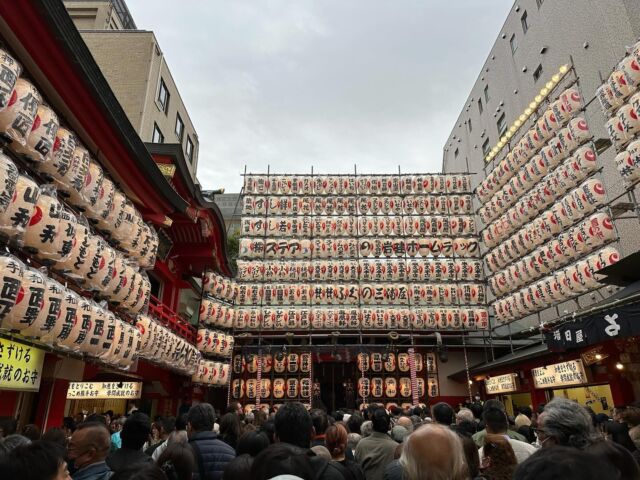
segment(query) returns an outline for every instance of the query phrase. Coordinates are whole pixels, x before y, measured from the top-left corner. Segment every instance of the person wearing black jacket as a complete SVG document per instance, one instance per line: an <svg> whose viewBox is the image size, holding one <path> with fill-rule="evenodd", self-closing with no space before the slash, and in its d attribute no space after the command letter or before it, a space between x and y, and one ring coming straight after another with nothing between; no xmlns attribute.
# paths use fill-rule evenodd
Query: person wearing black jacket
<svg viewBox="0 0 640 480"><path fill-rule="evenodd" d="M297 402L290 402L280 407L275 417L275 433L277 442L290 444L282 447L291 455L297 458L301 455L308 457L313 470L316 474L315 480L350 480L351 476L349 471L337 462L329 461L315 455L310 449L311 443L314 433L311 417L303 405ZM255 467L259 468L261 464L256 456ZM263 453L270 452L268 447ZM284 471L280 473L289 473Z"/></svg>
<svg viewBox="0 0 640 480"><path fill-rule="evenodd" d="M145 443L148 439L151 431L151 422L148 416L141 412L136 411L129 416L125 422L122 429L121 434L122 447L109 455L106 459L106 463L112 471L116 473L128 469L134 465L140 464L144 465L152 462L151 457L145 454L142 449Z"/></svg>
<svg viewBox="0 0 640 480"><path fill-rule="evenodd" d="M189 443L192 447L196 463L198 473L194 475L194 480L221 480L225 466L235 458L235 452L233 448L218 438L218 436L213 430L215 419L215 412L212 406L207 403L202 403L192 406L187 415L187 430L189 437Z"/></svg>

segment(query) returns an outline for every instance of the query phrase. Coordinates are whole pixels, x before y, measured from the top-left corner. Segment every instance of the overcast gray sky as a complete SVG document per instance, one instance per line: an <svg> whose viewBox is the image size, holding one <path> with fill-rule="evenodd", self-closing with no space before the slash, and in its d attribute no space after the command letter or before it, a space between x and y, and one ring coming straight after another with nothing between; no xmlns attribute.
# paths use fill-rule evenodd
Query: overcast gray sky
<svg viewBox="0 0 640 480"><path fill-rule="evenodd" d="M311 172L350 173L356 163L360 172L396 172L398 164L406 172L440 171L443 145L514 0L186 0L126 0L138 28L154 31L200 138L198 177L205 189L225 187L228 192L239 192L245 164L248 171L263 172L269 164L274 173Z"/></svg>

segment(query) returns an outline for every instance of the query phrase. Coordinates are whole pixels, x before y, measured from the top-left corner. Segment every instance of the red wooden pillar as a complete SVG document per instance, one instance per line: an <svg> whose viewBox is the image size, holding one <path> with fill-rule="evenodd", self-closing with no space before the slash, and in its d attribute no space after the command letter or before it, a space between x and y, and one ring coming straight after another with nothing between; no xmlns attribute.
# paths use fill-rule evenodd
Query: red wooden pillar
<svg viewBox="0 0 640 480"><path fill-rule="evenodd" d="M19 392L15 391L5 390L0 390L0 416L5 416L14 417Z"/></svg>

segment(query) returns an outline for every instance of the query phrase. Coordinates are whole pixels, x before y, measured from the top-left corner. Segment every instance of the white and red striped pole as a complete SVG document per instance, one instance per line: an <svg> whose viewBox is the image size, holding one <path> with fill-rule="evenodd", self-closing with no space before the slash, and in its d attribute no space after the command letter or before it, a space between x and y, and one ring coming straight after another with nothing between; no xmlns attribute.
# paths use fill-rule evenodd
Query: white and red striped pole
<svg viewBox="0 0 640 480"><path fill-rule="evenodd" d="M412 397L412 402L413 406L417 406L419 403L419 399L417 385L416 369L415 358L415 352L414 348L409 348L408 351L409 357L410 377Z"/></svg>
<svg viewBox="0 0 640 480"><path fill-rule="evenodd" d="M262 384L261 386L262 374L262 352L260 351L258 352L257 373L257 381L256 404L256 409L259 410L261 401L261 390Z"/></svg>

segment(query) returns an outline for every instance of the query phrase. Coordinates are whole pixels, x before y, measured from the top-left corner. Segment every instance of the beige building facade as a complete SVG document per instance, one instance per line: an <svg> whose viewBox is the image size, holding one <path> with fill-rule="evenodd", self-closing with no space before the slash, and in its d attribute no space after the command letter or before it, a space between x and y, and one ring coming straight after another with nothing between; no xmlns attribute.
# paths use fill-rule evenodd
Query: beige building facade
<svg viewBox="0 0 640 480"><path fill-rule="evenodd" d="M137 29L123 1L84 1L80 2L64 2L68 10L93 56L132 124L144 142L157 143L176 143L181 145L192 177L195 179L198 161L199 139L171 73L163 53L153 32Z"/></svg>

